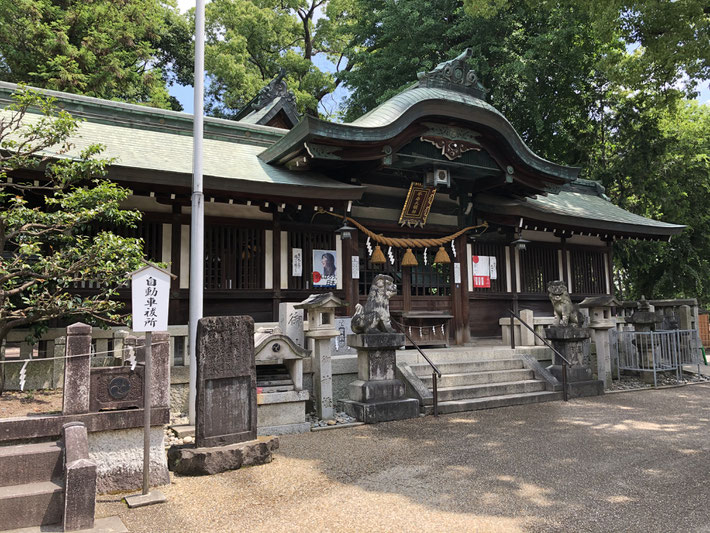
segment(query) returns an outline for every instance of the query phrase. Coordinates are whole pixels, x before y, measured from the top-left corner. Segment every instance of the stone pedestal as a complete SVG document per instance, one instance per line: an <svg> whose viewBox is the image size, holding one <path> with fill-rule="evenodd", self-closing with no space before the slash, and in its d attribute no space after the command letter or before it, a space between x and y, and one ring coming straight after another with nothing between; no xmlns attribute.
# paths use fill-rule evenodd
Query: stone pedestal
<svg viewBox="0 0 710 533"><path fill-rule="evenodd" d="M588 328L581 328L577 326L550 326L545 329L546 337L557 351L561 353L570 364L567 368L567 382L569 398L598 395L603 394L604 390L604 382L600 380L594 380L589 365L590 339L590 332ZM562 360L554 353L554 364L547 369L562 383Z"/></svg>
<svg viewBox="0 0 710 533"><path fill-rule="evenodd" d="M372 423L418 417L419 412L419 400L405 398L405 388L402 382L395 377L396 349L404 344L404 335L396 333L366 333L348 336L348 344L357 350L358 358L358 379L349 385L349 399L342 402L346 413L365 423Z"/></svg>

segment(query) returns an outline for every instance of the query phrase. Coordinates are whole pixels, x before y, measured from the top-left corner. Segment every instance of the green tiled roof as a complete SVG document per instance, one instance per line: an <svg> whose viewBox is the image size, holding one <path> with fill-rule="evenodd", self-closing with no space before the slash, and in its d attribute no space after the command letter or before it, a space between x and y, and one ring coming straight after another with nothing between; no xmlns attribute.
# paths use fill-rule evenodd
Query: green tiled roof
<svg viewBox="0 0 710 533"><path fill-rule="evenodd" d="M540 195L522 200L488 195L479 195L476 200L476 207L485 212L511 215L523 217L526 222L535 221L552 226L569 226L582 228L586 231L631 236L645 236L668 237L681 232L686 226L663 222L643 217L622 209L598 194L587 194L567 187L557 194Z"/></svg>
<svg viewBox="0 0 710 533"><path fill-rule="evenodd" d="M84 120L79 127L79 136L70 140L76 146L66 156L76 156L84 147L97 142L105 145L104 157L115 158L110 175L114 178L189 187L191 183L193 146L191 117L188 115L60 93L53 93L62 97L62 102L81 103ZM342 183L314 172L294 172L268 164L257 157L265 147L283 134L285 130L253 125L241 125L237 123L229 131L230 121L220 121L221 133L203 140L203 172L205 179L205 187L230 191L293 196L301 198L324 198L341 200L358 199L361 195L363 187ZM141 121L142 114L165 117L162 123L158 120L147 128ZM178 124L167 124L165 119L174 119L177 114L179 119L190 118L181 129ZM271 142L263 135L252 144L246 144L262 132L271 136ZM130 110L133 120L118 116ZM28 114L26 120L36 120L40 115ZM117 114L112 117L110 111L114 106ZM7 89L12 84L4 84L0 89ZM146 181L146 171L152 176ZM57 155L50 150L47 155Z"/></svg>

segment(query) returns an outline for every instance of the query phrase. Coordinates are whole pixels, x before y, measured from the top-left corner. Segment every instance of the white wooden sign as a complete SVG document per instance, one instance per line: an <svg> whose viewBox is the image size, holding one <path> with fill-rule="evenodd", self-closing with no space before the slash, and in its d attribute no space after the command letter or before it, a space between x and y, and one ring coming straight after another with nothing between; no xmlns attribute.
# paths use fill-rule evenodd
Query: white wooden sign
<svg viewBox="0 0 710 533"><path fill-rule="evenodd" d="M359 256L352 256L351 259L351 274L352 279L359 279L360 269L360 267Z"/></svg>
<svg viewBox="0 0 710 533"><path fill-rule="evenodd" d="M132 301L133 331L138 332L167 331L168 323L168 307L171 275L167 272L152 266L147 266L136 271L131 275L132 283Z"/></svg>
<svg viewBox="0 0 710 533"><path fill-rule="evenodd" d="M459 262L455 262L454 265L454 283L456 284L460 284L461 282L461 265Z"/></svg>
<svg viewBox="0 0 710 533"><path fill-rule="evenodd" d="M300 248L292 248L292 277L302 277L303 258L302 249Z"/></svg>

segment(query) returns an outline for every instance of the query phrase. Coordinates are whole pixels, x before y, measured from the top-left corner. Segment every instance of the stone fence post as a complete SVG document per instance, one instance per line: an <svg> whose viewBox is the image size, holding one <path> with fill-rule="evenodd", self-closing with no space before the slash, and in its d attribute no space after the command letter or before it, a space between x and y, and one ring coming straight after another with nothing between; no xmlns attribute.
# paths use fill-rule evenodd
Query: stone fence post
<svg viewBox="0 0 710 533"><path fill-rule="evenodd" d="M53 374L52 379L53 387L58 388L63 388L64 378L65 360L63 357L66 352L66 337L62 336L54 339L54 344L53 357L57 358L53 362Z"/></svg>
<svg viewBox="0 0 710 533"><path fill-rule="evenodd" d="M64 377L63 414L80 414L89 412L90 400L91 335L92 331L91 326L81 323L76 323L67 327L66 346L65 354Z"/></svg>

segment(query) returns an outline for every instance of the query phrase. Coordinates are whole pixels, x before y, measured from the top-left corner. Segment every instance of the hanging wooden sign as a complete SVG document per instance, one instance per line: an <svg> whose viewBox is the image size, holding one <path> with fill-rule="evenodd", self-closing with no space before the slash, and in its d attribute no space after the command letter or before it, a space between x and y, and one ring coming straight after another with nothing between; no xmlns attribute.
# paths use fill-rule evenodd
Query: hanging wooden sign
<svg viewBox="0 0 710 533"><path fill-rule="evenodd" d="M436 188L430 187L426 187L421 183L417 183L411 182L409 190L399 220L400 225L407 225L411 227L424 226L431 208L436 192Z"/></svg>

